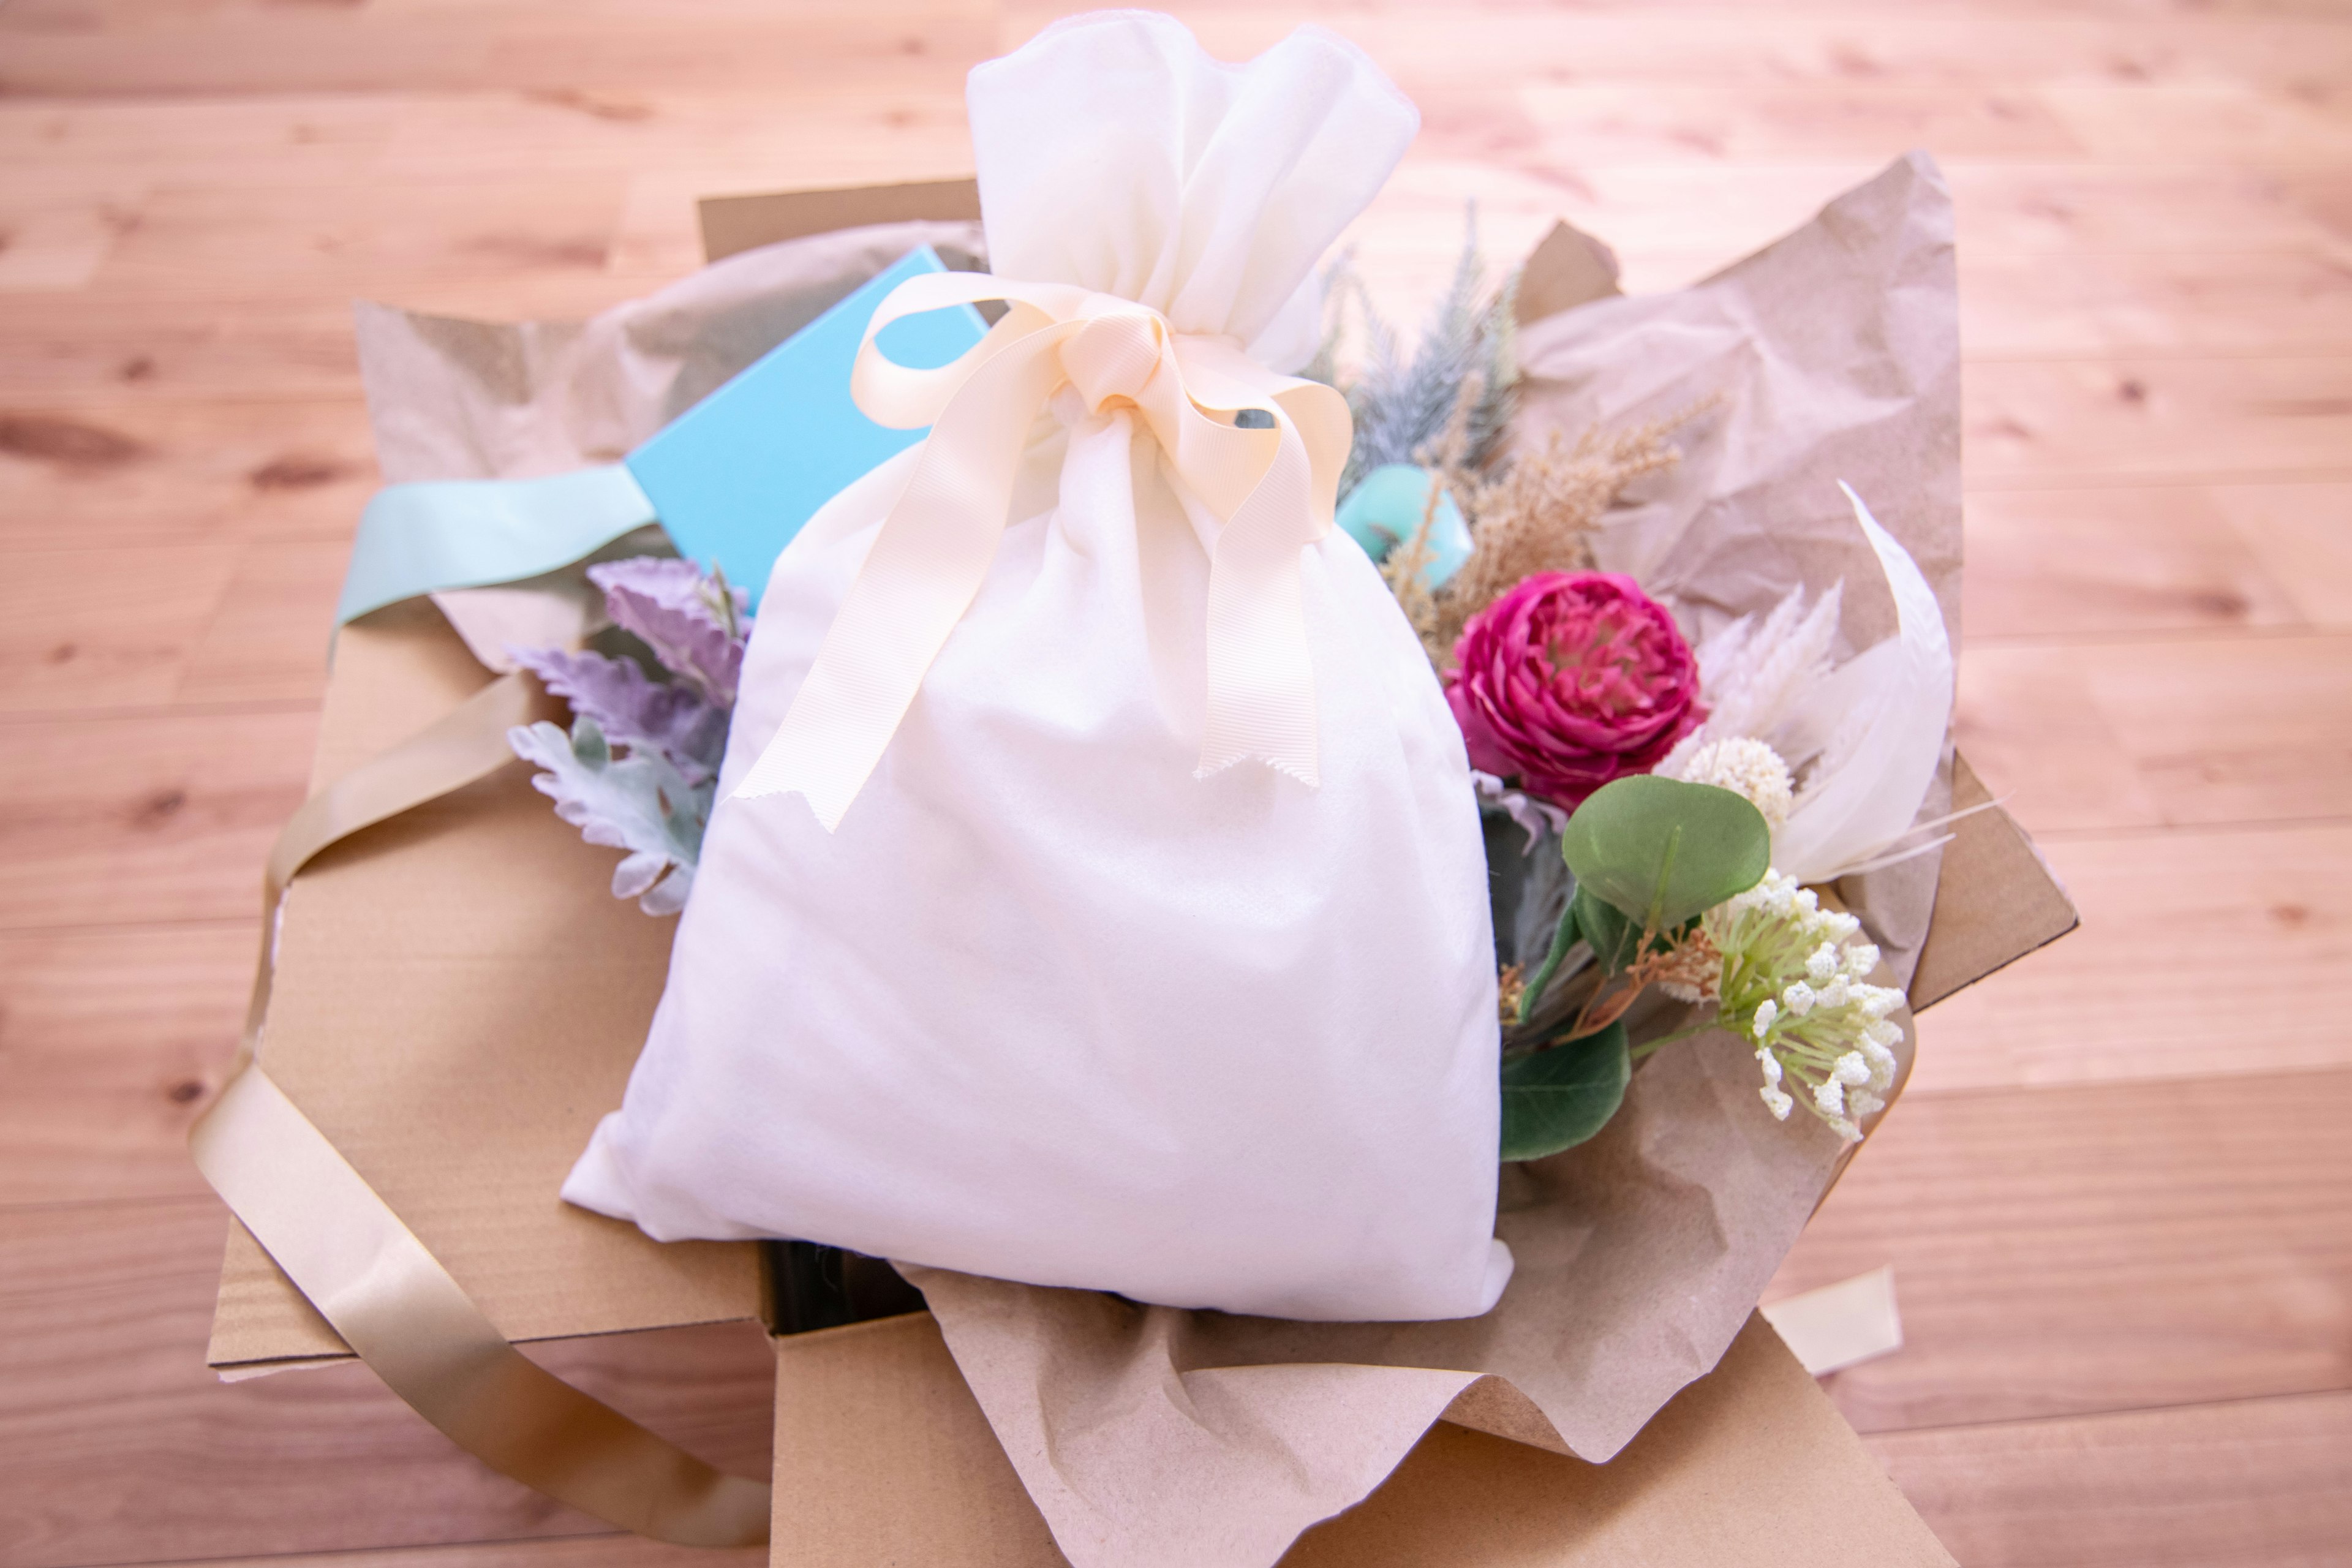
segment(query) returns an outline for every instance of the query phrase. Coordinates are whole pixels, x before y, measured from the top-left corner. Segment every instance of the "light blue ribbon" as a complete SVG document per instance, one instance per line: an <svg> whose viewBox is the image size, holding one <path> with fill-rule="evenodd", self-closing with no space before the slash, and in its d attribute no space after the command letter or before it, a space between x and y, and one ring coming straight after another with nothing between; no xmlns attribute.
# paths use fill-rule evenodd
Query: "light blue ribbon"
<svg viewBox="0 0 2352 1568"><path fill-rule="evenodd" d="M372 497L362 516L337 614L339 625L401 600L430 593L514 582L550 573L582 559L632 531L656 521L656 508L625 466L612 464L532 479L426 481L389 485Z"/></svg>

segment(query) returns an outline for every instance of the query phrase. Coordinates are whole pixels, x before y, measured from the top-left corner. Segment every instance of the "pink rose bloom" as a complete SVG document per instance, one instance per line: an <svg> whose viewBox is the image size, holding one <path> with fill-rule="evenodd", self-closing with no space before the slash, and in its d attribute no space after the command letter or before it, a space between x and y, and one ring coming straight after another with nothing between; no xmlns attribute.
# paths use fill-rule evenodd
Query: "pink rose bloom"
<svg viewBox="0 0 2352 1568"><path fill-rule="evenodd" d="M1454 651L1456 667L1445 676L1446 693L1475 768L1517 782L1520 790L1570 808L1618 776L1650 772L1704 717L1696 660L1668 613L1623 574L1581 572L1531 574L1468 621Z"/></svg>

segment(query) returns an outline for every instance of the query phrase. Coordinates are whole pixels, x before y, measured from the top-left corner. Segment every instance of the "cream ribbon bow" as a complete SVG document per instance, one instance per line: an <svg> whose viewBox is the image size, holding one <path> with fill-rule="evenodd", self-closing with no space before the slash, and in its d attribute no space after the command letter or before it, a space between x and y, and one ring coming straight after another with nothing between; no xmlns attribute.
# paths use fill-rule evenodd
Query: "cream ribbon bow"
<svg viewBox="0 0 2352 1568"><path fill-rule="evenodd" d="M1185 485L1224 522L1213 548L1207 612L1207 705L1198 777L1254 756L1313 787L1318 782L1313 677L1304 618L1300 552L1328 533L1353 426L1343 397L1328 385L1272 374L1226 338L1178 334L1160 313L1130 300L1067 285L1023 283L973 273L916 277L897 288L873 315L852 374L853 399L870 418L889 428L931 427L907 488L887 518L779 731L733 792L734 798L800 792L827 831L833 830L880 759L944 641L979 592L1006 525L1018 464L1038 415L1064 384L1074 387L1093 414L1131 407L1143 419ZM979 344L944 368L916 370L887 360L875 340L891 321L929 310L995 299L1010 308ZM1271 416L1272 427L1240 427L1233 421L1245 408Z"/></svg>

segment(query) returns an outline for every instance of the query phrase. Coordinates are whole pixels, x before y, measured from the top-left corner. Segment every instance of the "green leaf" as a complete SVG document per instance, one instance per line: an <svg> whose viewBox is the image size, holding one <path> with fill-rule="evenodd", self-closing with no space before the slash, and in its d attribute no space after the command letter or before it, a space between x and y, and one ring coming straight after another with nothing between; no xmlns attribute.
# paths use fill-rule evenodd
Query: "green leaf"
<svg viewBox="0 0 2352 1568"><path fill-rule="evenodd" d="M1664 933L1757 883L1769 867L1770 832L1760 812L1745 798L1727 789L1643 774L1617 779L1589 797L1572 815L1562 839L1562 856L1578 879L1580 900L1588 893L1612 907L1639 930Z"/></svg>
<svg viewBox="0 0 2352 1568"><path fill-rule="evenodd" d="M1553 977L1578 937L1578 900L1572 897L1564 909L1547 956L1534 976L1525 983L1517 1020L1523 1026L1532 1017Z"/></svg>
<svg viewBox="0 0 2352 1568"><path fill-rule="evenodd" d="M1635 959L1641 934L1640 927L1586 887L1580 884L1571 908L1579 930L1605 973L1614 976L1622 973Z"/></svg>
<svg viewBox="0 0 2352 1568"><path fill-rule="evenodd" d="M1621 1105L1630 1077L1632 1063L1623 1023L1614 1022L1599 1031L1547 1050L1506 1061L1501 1071L1501 1160L1533 1160L1579 1144L1599 1132Z"/></svg>

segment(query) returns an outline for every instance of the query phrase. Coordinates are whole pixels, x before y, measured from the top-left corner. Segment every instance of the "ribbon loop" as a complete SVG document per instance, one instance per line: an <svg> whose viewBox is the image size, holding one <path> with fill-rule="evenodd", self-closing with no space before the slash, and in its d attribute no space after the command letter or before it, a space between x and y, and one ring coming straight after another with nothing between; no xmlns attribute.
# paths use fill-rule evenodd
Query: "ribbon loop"
<svg viewBox="0 0 2352 1568"><path fill-rule="evenodd" d="M868 416L890 427L931 426L906 489L886 519L780 728L733 792L734 798L799 793L831 832L880 759L940 649L979 591L1006 526L1018 462L1034 421L1056 391L1071 385L1095 415L1131 409L1156 438L1181 480L1223 521L1212 553L1207 616L1207 710L1198 777L1254 756L1311 787L1318 782L1313 673L1305 625L1300 552L1327 534L1352 429L1344 400L1330 387L1271 373L1226 339L1177 335L1160 313L1130 300L1070 287L950 272L908 279L876 310L852 374L853 398ZM932 309L995 300L1009 309L981 343L947 366L920 370L888 361L876 341L889 322ZM1245 407L1271 415L1273 428L1238 427L1234 417Z"/></svg>

